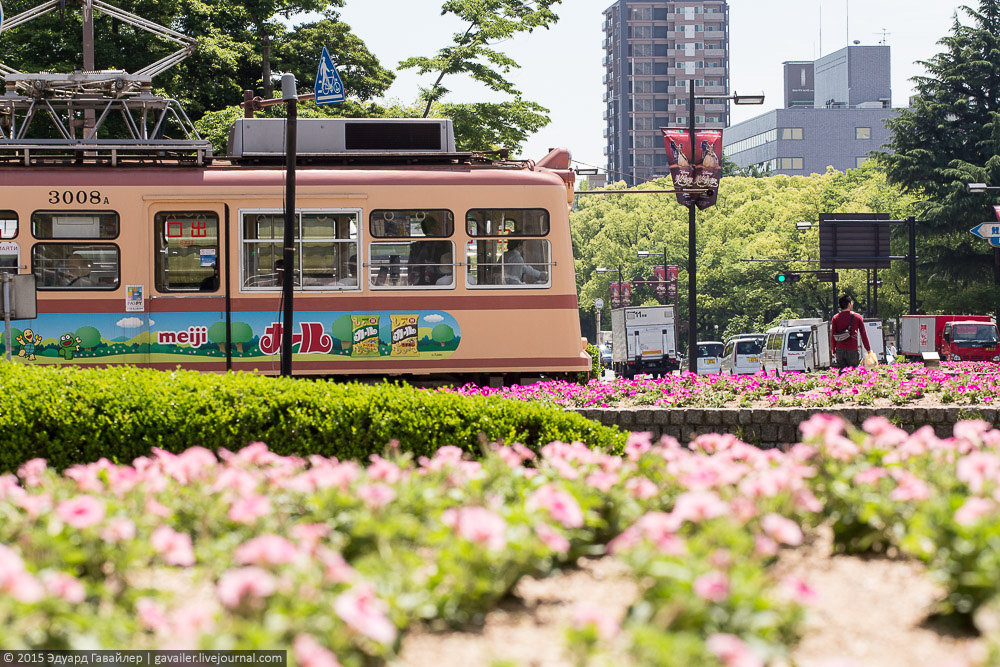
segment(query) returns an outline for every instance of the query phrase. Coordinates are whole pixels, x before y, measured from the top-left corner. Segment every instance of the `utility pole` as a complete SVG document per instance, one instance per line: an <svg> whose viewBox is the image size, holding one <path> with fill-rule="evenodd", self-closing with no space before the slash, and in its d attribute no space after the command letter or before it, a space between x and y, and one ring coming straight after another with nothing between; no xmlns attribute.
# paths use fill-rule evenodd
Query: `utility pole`
<svg viewBox="0 0 1000 667"><path fill-rule="evenodd" d="M87 72L95 71L94 44L94 14L92 0L82 0L83 8L82 14L83 22L83 69ZM82 137L86 139L96 123L95 111L92 107L84 110L84 123Z"/></svg>
<svg viewBox="0 0 1000 667"><path fill-rule="evenodd" d="M294 314L293 300L294 290L294 233L297 223L295 210L297 142L297 95L294 74L284 74L281 79L282 89L282 98L286 105L286 187L283 238L282 297L284 304L281 347L280 372L282 376L288 377L292 376L292 334Z"/></svg>

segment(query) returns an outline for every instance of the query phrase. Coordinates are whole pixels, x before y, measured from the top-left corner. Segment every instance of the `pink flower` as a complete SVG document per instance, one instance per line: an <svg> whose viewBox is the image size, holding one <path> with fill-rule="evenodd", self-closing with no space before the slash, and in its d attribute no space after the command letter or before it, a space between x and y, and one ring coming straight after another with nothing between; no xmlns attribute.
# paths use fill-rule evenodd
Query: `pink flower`
<svg viewBox="0 0 1000 667"><path fill-rule="evenodd" d="M799 424L804 440L823 439L828 440L832 437L842 435L846 424L842 418L827 414L815 414L806 421Z"/></svg>
<svg viewBox="0 0 1000 667"><path fill-rule="evenodd" d="M803 540L803 535L800 527L796 522L774 513L770 513L762 518L761 522L761 526L767 535L779 543L794 546L800 545Z"/></svg>
<svg viewBox="0 0 1000 667"><path fill-rule="evenodd" d="M170 626L175 637L187 639L196 638L205 633L212 631L215 625L213 609L200 602L191 602L175 609L170 615ZM197 647L191 645L192 649Z"/></svg>
<svg viewBox="0 0 1000 667"><path fill-rule="evenodd" d="M709 636L706 642L707 648L727 667L763 667L764 663L741 638L730 634L719 633Z"/></svg>
<svg viewBox="0 0 1000 667"><path fill-rule="evenodd" d="M51 595L61 598L73 604L78 604L84 600L86 596L84 587L79 580L69 574L60 572L48 572L43 577L43 581L46 588Z"/></svg>
<svg viewBox="0 0 1000 667"><path fill-rule="evenodd" d="M392 642L395 638L397 633L396 628L386 615L387 605L376 597L373 588L367 584L362 584L354 587L339 596L334 603L334 609L338 616L353 630L376 641L386 644Z"/></svg>
<svg viewBox="0 0 1000 667"><path fill-rule="evenodd" d="M356 578L356 572L339 553L333 551L325 547L321 547L317 549L316 557L324 565L324 576L327 581L334 583L348 583L352 581Z"/></svg>
<svg viewBox="0 0 1000 667"><path fill-rule="evenodd" d="M169 620L165 611L161 605L149 598L141 598L136 601L136 610L139 621L145 627L153 630L159 632L166 630L169 624Z"/></svg>
<svg viewBox="0 0 1000 667"><path fill-rule="evenodd" d="M728 505L720 499L716 493L709 491L690 491L682 494L676 499L672 513L678 520L683 521L699 522L726 515L729 511Z"/></svg>
<svg viewBox="0 0 1000 667"><path fill-rule="evenodd" d="M228 513L229 519L235 522L249 525L254 523L259 519L270 514L272 510L269 499L265 496L261 495L242 498L233 503Z"/></svg>
<svg viewBox="0 0 1000 667"><path fill-rule="evenodd" d="M386 484L378 483L361 485L357 491L358 496L369 509L375 509L383 506L393 501L396 497L396 493L394 489Z"/></svg>
<svg viewBox="0 0 1000 667"><path fill-rule="evenodd" d="M696 578L693 585L693 590L696 595L711 602L720 602L726 599L729 594L729 581L724 573L717 571L712 571Z"/></svg>
<svg viewBox="0 0 1000 667"><path fill-rule="evenodd" d="M529 511L541 508L547 511L553 520L558 522L567 528L578 528L583 526L584 522L583 512L575 498L569 493L558 488L552 484L546 484L535 491L527 501L526 506Z"/></svg>
<svg viewBox="0 0 1000 667"><path fill-rule="evenodd" d="M816 602L819 597L815 590L810 587L804 580L793 577L787 577L782 582L782 587L792 600L799 604L806 605L810 605Z"/></svg>
<svg viewBox="0 0 1000 667"><path fill-rule="evenodd" d="M105 518L105 507L103 502L89 495L82 495L62 501L56 506L55 513L58 518L79 531L99 523Z"/></svg>
<svg viewBox="0 0 1000 667"><path fill-rule="evenodd" d="M956 465L956 474L958 479L967 483L971 492L977 494L982 492L985 482L995 480L1000 469L1000 457L992 453L974 451L959 459Z"/></svg>
<svg viewBox="0 0 1000 667"><path fill-rule="evenodd" d="M954 521L960 525L969 525L977 521L984 516L993 513L996 509L996 504L993 500L977 497L970 497L965 500L963 505L954 513Z"/></svg>
<svg viewBox="0 0 1000 667"><path fill-rule="evenodd" d="M195 559L191 537L185 533L176 532L167 525L160 525L153 533L150 538L150 543L156 551L162 555L166 563L185 567L194 565Z"/></svg>
<svg viewBox="0 0 1000 667"><path fill-rule="evenodd" d="M7 546L0 544L0 593L6 593L22 603L34 603L44 598L44 590L42 586L25 568L24 563L19 554Z"/></svg>
<svg viewBox="0 0 1000 667"><path fill-rule="evenodd" d="M32 518L37 518L52 508L52 498L48 493L30 494L25 493L24 495L18 496L13 499L14 504L24 509L27 515Z"/></svg>
<svg viewBox="0 0 1000 667"><path fill-rule="evenodd" d="M130 540L134 538L136 534L136 528L134 523L129 518L111 518L106 524L102 530L100 536L103 541L111 543L116 543L125 540Z"/></svg>
<svg viewBox="0 0 1000 667"><path fill-rule="evenodd" d="M340 663L332 652L319 644L313 637L307 634L299 633L293 641L293 651L296 662L302 667L341 667Z"/></svg>
<svg viewBox="0 0 1000 667"><path fill-rule="evenodd" d="M625 452L629 460L634 461L638 460L643 454L652 448L652 443L651 441L652 433L648 432L633 432L628 435L625 447Z"/></svg>
<svg viewBox="0 0 1000 667"><path fill-rule="evenodd" d="M29 487L39 486L42 482L42 477L47 468L46 460L41 458L35 458L26 462L18 469L17 474L23 480L24 486Z"/></svg>
<svg viewBox="0 0 1000 667"><path fill-rule="evenodd" d="M442 516L442 523L454 529L459 536L472 542L485 545L491 551L501 551L506 545L506 521L494 512L481 507L465 507L457 509L447 509Z"/></svg>
<svg viewBox="0 0 1000 667"><path fill-rule="evenodd" d="M400 480L402 474L399 468L396 464L377 455L371 455L372 464L367 469L369 479L383 481L390 485L395 483Z"/></svg>
<svg viewBox="0 0 1000 667"><path fill-rule="evenodd" d="M234 552L234 561L239 564L272 565L291 563L297 558L298 550L294 544L281 536L270 534L266 534L252 539L240 545Z"/></svg>
<svg viewBox="0 0 1000 667"><path fill-rule="evenodd" d="M307 552L311 552L322 538L326 537L330 532L329 526L319 523L314 523L310 524L298 524L291 527L289 533L291 537L299 541L303 550Z"/></svg>
<svg viewBox="0 0 1000 667"><path fill-rule="evenodd" d="M875 484L884 477L888 476L888 470L881 467L872 467L856 474L853 479L854 485L871 484Z"/></svg>
<svg viewBox="0 0 1000 667"><path fill-rule="evenodd" d="M598 490L604 493L608 492L619 480L619 475L609 472L598 472L587 476L584 482L589 486Z"/></svg>
<svg viewBox="0 0 1000 667"><path fill-rule="evenodd" d="M535 531L541 541L550 549L556 553L564 553L568 552L571 546L569 540L564 537L548 524L543 522L538 522L535 527Z"/></svg>
<svg viewBox="0 0 1000 667"><path fill-rule="evenodd" d="M228 608L233 609L238 608L247 599L264 598L273 594L276 589L276 582L270 573L258 567L251 566L229 570L223 573L217 585L217 595L221 603Z"/></svg>
<svg viewBox="0 0 1000 667"><path fill-rule="evenodd" d="M797 490L794 494L794 499L796 506L808 512L815 513L820 513L823 509L823 505L808 488L803 488Z"/></svg>
<svg viewBox="0 0 1000 667"><path fill-rule="evenodd" d="M659 491L657 485L646 477L636 477L629 479L626 483L626 489L635 499L647 499L655 496Z"/></svg>
<svg viewBox="0 0 1000 667"><path fill-rule="evenodd" d="M591 625L595 628L599 637L605 640L609 640L615 637L620 629L620 622L610 614L602 607L582 603L578 603L574 608L572 615L572 626L579 631Z"/></svg>
<svg viewBox="0 0 1000 667"><path fill-rule="evenodd" d="M171 509L162 504L153 497L147 497L145 504L145 509L146 513L163 518L170 517L173 513Z"/></svg>

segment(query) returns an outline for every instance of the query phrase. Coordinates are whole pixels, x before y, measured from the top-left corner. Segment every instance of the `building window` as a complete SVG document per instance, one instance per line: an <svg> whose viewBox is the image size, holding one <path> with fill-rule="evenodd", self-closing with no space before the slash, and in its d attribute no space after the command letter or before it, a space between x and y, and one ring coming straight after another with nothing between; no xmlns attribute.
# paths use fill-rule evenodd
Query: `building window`
<svg viewBox="0 0 1000 667"><path fill-rule="evenodd" d="M859 168L863 166L868 160L867 156L863 157L857 157L856 160L856 167Z"/></svg>
<svg viewBox="0 0 1000 667"><path fill-rule="evenodd" d="M653 57L653 48L652 44L635 44L632 48L633 52L632 55L636 57Z"/></svg>
<svg viewBox="0 0 1000 667"><path fill-rule="evenodd" d="M856 127L856 140L871 140L871 127Z"/></svg>
<svg viewBox="0 0 1000 667"><path fill-rule="evenodd" d="M803 170L803 158L799 157L794 157L792 158L778 158L777 162L778 162L777 168L783 170Z"/></svg>
<svg viewBox="0 0 1000 667"><path fill-rule="evenodd" d="M155 285L159 292L188 291L213 292L219 288L219 219L217 213L204 211L196 212L185 211L181 212L161 212L154 215L155 261Z"/></svg>
<svg viewBox="0 0 1000 667"><path fill-rule="evenodd" d="M653 36L653 31L652 26L634 26L631 28L632 38L639 39L651 39Z"/></svg>
<svg viewBox="0 0 1000 667"><path fill-rule="evenodd" d="M758 147L777 140L777 130L773 129L741 140L725 146L724 153L731 156L743 151Z"/></svg>
<svg viewBox="0 0 1000 667"><path fill-rule="evenodd" d="M654 137L651 135L636 135L634 138L636 148L655 148Z"/></svg>
<svg viewBox="0 0 1000 667"><path fill-rule="evenodd" d="M803 128L781 128L780 132L782 140L803 140Z"/></svg>
<svg viewBox="0 0 1000 667"><path fill-rule="evenodd" d="M633 83L633 93L646 94L652 94L654 86L653 81L643 80L635 80Z"/></svg>

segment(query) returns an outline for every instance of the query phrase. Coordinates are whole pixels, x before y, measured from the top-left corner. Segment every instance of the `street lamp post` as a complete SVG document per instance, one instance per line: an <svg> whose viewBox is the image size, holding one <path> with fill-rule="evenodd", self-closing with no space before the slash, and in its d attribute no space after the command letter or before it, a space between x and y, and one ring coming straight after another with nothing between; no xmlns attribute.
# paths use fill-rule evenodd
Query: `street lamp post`
<svg viewBox="0 0 1000 667"><path fill-rule="evenodd" d="M689 211L689 238L688 275L689 285L688 342L689 372L696 372L697 366L697 334L696 330L697 312L696 293L696 206L693 202L688 205ZM734 92L732 96L726 95L722 96L700 95L695 95L695 79L689 79L688 122L688 129L691 148L691 160L694 164L696 152L696 137L695 106L696 100L733 100L736 105L747 104L761 105L764 101L764 95L741 96Z"/></svg>

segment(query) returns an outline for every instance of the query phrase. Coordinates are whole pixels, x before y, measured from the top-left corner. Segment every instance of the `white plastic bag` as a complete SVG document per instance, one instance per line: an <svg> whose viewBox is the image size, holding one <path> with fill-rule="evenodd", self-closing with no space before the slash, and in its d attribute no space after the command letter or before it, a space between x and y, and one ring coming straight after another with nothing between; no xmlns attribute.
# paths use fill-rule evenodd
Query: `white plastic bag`
<svg viewBox="0 0 1000 667"><path fill-rule="evenodd" d="M868 351L863 360L863 364L866 369L871 369L877 366L879 362L874 352Z"/></svg>

